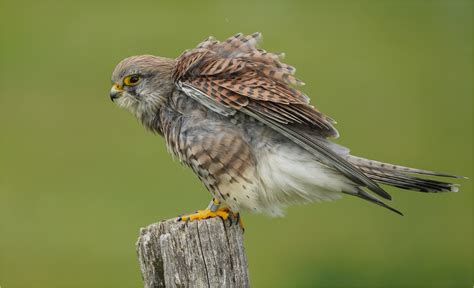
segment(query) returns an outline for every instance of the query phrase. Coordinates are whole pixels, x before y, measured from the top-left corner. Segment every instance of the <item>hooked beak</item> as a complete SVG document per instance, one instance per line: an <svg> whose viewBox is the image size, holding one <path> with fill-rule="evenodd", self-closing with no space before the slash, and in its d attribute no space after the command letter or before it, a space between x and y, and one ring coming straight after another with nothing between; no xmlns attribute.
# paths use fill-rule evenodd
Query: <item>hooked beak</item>
<svg viewBox="0 0 474 288"><path fill-rule="evenodd" d="M113 102L116 99L120 97L120 96L123 91L123 87L121 86L117 83L115 83L112 87L110 91L110 98Z"/></svg>

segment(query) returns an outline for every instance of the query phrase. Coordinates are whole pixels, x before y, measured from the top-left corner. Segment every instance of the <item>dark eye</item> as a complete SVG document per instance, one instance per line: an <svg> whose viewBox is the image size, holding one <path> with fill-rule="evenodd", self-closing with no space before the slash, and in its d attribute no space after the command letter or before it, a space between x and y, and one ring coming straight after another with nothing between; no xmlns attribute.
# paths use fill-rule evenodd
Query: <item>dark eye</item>
<svg viewBox="0 0 474 288"><path fill-rule="evenodd" d="M129 86L133 86L138 84L141 80L140 76L138 75L130 75L126 77L125 77L123 81L125 85Z"/></svg>

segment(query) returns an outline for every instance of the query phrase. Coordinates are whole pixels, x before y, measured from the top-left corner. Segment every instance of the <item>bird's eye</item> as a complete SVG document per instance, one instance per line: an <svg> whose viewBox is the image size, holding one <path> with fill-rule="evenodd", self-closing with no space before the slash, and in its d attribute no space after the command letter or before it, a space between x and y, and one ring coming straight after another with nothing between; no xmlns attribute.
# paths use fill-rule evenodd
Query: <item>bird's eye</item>
<svg viewBox="0 0 474 288"><path fill-rule="evenodd" d="M130 75L126 77L125 77L123 81L124 85L130 86L134 86L138 84L141 80L140 76L136 75Z"/></svg>

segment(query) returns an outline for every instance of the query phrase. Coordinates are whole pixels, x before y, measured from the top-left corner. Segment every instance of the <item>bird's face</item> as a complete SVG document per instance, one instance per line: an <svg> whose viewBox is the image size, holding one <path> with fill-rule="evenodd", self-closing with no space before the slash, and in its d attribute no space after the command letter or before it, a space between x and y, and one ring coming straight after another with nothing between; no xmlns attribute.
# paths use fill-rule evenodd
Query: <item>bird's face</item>
<svg viewBox="0 0 474 288"><path fill-rule="evenodd" d="M130 111L143 121L143 118L153 117L156 112L167 99L173 88L171 77L174 61L175 60L148 55L132 56L121 61L116 67L112 75L112 87L110 91L110 99L122 107Z"/></svg>

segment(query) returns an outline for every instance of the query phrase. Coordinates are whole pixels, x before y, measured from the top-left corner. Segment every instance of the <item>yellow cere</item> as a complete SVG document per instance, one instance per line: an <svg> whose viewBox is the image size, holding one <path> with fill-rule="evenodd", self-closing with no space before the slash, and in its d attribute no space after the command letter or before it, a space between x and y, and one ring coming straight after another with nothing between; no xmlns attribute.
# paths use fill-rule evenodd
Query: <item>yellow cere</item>
<svg viewBox="0 0 474 288"><path fill-rule="evenodd" d="M113 85L116 90L123 90L123 88L120 84L116 83L113 84L115 85Z"/></svg>

